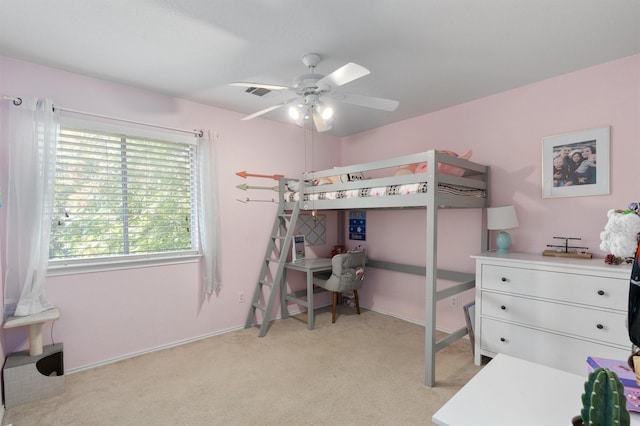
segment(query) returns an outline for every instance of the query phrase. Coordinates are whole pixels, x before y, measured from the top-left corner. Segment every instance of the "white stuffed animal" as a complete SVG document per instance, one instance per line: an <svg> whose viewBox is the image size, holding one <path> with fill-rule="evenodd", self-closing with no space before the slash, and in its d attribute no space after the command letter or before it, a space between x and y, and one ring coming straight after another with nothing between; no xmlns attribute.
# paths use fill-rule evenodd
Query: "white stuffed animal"
<svg viewBox="0 0 640 426"><path fill-rule="evenodd" d="M620 210L608 210L608 222L600 235L601 241L600 249L615 256L625 258L634 256L637 248L637 234L640 233L640 216L633 211L629 210L624 211Z"/></svg>

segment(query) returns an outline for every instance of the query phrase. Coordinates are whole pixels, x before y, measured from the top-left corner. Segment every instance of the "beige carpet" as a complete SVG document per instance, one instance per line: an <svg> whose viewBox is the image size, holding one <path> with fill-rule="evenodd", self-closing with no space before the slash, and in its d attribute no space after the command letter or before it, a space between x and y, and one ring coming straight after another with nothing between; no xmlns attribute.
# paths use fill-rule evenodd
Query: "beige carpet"
<svg viewBox="0 0 640 426"><path fill-rule="evenodd" d="M65 393L39 402L8 409L2 424L18 426L39 425L354 425L404 425L431 424L431 416L481 368L474 365L469 340L463 339L436 354L436 388L424 386L424 329L418 325L366 310L359 316L350 308L340 307L338 321L333 325L327 308L317 310L315 331L306 330L306 315L273 322L266 337L258 338L258 328L241 330L66 376Z"/></svg>

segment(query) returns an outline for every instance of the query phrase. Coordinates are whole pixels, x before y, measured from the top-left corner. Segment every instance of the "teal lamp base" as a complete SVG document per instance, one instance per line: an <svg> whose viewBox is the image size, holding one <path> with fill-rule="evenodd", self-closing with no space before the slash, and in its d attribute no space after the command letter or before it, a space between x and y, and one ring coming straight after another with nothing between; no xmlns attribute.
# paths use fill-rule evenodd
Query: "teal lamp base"
<svg viewBox="0 0 640 426"><path fill-rule="evenodd" d="M499 232L496 238L496 243L498 248L496 252L500 254L503 254L508 253L508 250L511 245L512 241L510 234L505 231L500 231L502 232Z"/></svg>

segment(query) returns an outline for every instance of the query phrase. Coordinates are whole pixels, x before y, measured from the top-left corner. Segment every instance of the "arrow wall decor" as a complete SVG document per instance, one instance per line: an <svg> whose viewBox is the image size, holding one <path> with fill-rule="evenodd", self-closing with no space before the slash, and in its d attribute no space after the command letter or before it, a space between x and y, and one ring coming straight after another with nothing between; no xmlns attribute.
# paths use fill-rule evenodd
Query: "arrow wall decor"
<svg viewBox="0 0 640 426"><path fill-rule="evenodd" d="M243 178L251 177L268 178L272 179L277 180L284 177L283 175L273 174L275 175L269 175L259 174L249 173L245 171L240 171L235 174Z"/></svg>
<svg viewBox="0 0 640 426"><path fill-rule="evenodd" d="M267 186L254 186L245 184L241 184L236 186L238 188L244 191L246 191L250 189L269 190L278 191L280 187L276 186L269 187Z"/></svg>

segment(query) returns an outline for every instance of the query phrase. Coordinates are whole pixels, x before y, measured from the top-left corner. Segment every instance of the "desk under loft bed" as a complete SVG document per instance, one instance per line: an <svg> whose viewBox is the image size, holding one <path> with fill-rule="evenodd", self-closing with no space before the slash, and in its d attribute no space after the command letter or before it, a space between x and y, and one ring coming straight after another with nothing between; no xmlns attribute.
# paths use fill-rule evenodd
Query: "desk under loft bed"
<svg viewBox="0 0 640 426"><path fill-rule="evenodd" d="M466 335L466 326L436 341L436 302L475 287L475 274L438 269L431 266L437 265L437 254L438 208L463 208L482 209L481 235L477 237L480 252L488 249L488 240L485 209L488 205L488 185L489 167L432 150L422 153L314 172L306 172L300 180L281 179L279 213L275 223L260 279L256 291L246 327L253 326L255 310L260 308L265 312L261 336L267 333L264 322L269 322L272 296L268 304L261 304L260 300L269 262L277 261L278 265L271 288L276 284L283 291L282 273L297 218L300 211L421 208L426 210L426 257L424 266L407 265L371 259L366 266L425 276L426 295L425 348L425 385L432 387L435 383L435 353ZM406 164L427 163L426 173L394 175L394 171ZM436 282L439 278L457 282L454 286L438 291ZM456 168L457 174L440 173L438 163L441 170ZM288 230L283 224L284 216L290 219ZM282 240L281 247L276 247L278 238Z"/></svg>

